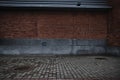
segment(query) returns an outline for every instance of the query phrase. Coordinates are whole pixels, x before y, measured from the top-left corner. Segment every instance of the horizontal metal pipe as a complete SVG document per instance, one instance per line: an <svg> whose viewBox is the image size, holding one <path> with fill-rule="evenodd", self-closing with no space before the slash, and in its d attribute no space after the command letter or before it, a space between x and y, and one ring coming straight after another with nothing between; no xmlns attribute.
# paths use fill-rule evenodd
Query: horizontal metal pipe
<svg viewBox="0 0 120 80"><path fill-rule="evenodd" d="M107 5L107 1L105 0L61 0L63 1L59 0L7 0L3 1L0 1L0 7L52 7L50 8L54 7L58 8L56 7L62 7L65 8L63 7L72 8L70 7L75 8L111 8L111 7ZM79 7L78 5L79 3Z"/></svg>

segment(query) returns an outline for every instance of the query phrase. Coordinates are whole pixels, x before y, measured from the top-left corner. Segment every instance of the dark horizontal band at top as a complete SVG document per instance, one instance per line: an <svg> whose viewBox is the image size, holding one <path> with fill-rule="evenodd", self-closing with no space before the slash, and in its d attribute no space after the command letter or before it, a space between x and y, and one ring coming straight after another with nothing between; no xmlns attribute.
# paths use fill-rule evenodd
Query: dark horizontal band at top
<svg viewBox="0 0 120 80"><path fill-rule="evenodd" d="M29 8L29 7L36 8L79 8L77 9L82 8L82 9L84 8L88 8L91 9L89 8L95 9L93 8L97 9L96 8L100 9L104 8L102 9L108 9L112 7L108 5L106 0L2 0L4 1L0 1L0 7L20 7L24 8L22 7Z"/></svg>

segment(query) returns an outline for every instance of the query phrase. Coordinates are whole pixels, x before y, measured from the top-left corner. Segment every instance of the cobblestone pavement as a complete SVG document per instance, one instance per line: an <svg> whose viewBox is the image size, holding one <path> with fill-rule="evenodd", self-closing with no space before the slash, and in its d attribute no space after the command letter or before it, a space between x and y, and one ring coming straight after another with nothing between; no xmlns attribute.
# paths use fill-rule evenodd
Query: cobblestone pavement
<svg viewBox="0 0 120 80"><path fill-rule="evenodd" d="M0 56L0 80L120 80L120 57L116 57L100 56L65 56L47 55L48 56L42 55L27 55L25 56L21 55L19 56Z"/></svg>

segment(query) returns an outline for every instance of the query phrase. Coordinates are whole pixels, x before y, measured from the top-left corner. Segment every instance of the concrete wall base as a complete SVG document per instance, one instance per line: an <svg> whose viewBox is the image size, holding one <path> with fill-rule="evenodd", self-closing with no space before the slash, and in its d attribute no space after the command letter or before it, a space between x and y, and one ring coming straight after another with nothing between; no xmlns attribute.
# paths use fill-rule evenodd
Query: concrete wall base
<svg viewBox="0 0 120 80"><path fill-rule="evenodd" d="M89 55L96 54L105 54L120 55L120 47L107 47L106 44L106 40L97 40L89 39L91 40L79 39L0 39L0 54L91 54Z"/></svg>

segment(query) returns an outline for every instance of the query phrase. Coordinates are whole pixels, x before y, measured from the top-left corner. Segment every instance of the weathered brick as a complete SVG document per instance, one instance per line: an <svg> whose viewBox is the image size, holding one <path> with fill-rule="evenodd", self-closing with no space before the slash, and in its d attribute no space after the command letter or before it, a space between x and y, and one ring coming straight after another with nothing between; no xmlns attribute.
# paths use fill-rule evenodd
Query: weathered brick
<svg viewBox="0 0 120 80"><path fill-rule="evenodd" d="M108 38L108 44L112 46L120 46L120 25L119 27L120 23L120 4L119 6L120 1L118 0L109 0L109 1L113 8L110 13L110 16L108 16L112 18L109 19L109 24L110 24L109 29L108 33L109 31Z"/></svg>
<svg viewBox="0 0 120 80"><path fill-rule="evenodd" d="M112 11L110 11L111 15L109 16L104 12L91 12L77 11L73 12L69 11L58 11L60 12L52 11L33 11L35 12L29 11L10 11L0 12L0 38L75 38L96 39L106 39L107 35L108 37L108 43L111 45L117 44L119 47L120 43L119 45L120 27L119 28L120 19L120 15L119 17L120 12L119 8L120 8L119 4L119 0L110 1L110 2L113 7ZM109 31L107 31L108 24L110 24L109 29ZM113 17L109 20L108 21L108 17ZM106 33L108 32L109 34Z"/></svg>

